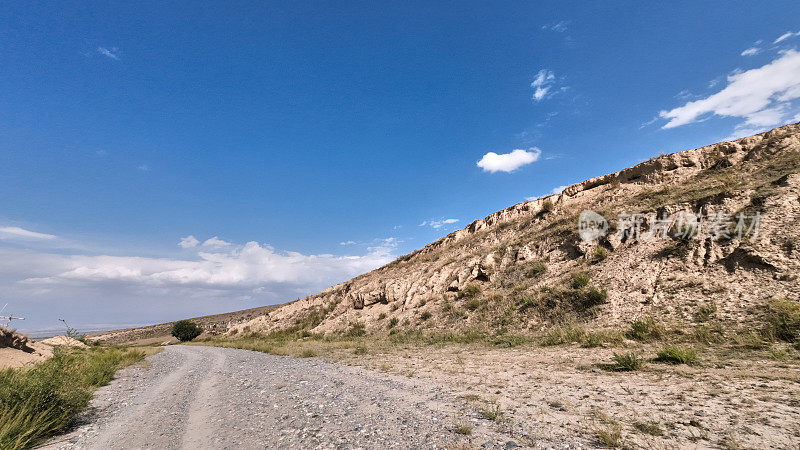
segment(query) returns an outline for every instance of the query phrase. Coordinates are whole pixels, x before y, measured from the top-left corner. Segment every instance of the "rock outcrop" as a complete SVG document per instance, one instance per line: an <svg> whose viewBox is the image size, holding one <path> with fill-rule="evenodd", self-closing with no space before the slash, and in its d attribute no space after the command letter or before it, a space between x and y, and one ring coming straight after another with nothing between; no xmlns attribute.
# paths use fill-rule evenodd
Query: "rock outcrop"
<svg viewBox="0 0 800 450"><path fill-rule="evenodd" d="M232 327L230 333L265 332L301 326L318 333L336 332L361 322L370 332L387 333L395 327L441 329L527 329L541 327L554 320L590 320L600 324L611 324L651 315L674 321L693 321L697 307L712 305L718 318L742 322L758 316L766 300L778 296L796 299L800 296L800 236L797 225L800 220L800 124L792 124L754 136L653 158L630 168L577 183L556 194L518 204L492 214L376 270ZM611 223L608 233L590 241L582 240L578 231L580 213L585 210L597 211ZM590 307L575 299L582 293L569 285L574 273L587 273L595 290L607 292L603 301Z"/></svg>

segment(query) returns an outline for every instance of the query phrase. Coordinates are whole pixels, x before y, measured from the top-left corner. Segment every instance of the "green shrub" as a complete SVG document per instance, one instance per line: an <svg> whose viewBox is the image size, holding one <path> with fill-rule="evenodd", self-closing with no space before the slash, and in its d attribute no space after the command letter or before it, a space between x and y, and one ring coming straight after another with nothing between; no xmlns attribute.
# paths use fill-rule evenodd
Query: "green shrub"
<svg viewBox="0 0 800 450"><path fill-rule="evenodd" d="M356 346L353 353L357 355L362 355L368 353L368 350L366 346Z"/></svg>
<svg viewBox="0 0 800 450"><path fill-rule="evenodd" d="M195 323L189 320L181 320L174 323L171 330L172 335L182 342L191 341L202 333L203 330Z"/></svg>
<svg viewBox="0 0 800 450"><path fill-rule="evenodd" d="M661 362L665 362L675 364L692 364L696 359L696 353L693 349L676 346L668 346L659 351L655 360Z"/></svg>
<svg viewBox="0 0 800 450"><path fill-rule="evenodd" d="M343 333L343 337L361 337L366 335L366 328L364 323L360 322L352 322L349 329Z"/></svg>
<svg viewBox="0 0 800 450"><path fill-rule="evenodd" d="M389 322L388 326L390 329L395 327L399 322L399 319L396 317L392 317Z"/></svg>
<svg viewBox="0 0 800 450"><path fill-rule="evenodd" d="M643 319L637 320L631 323L631 327L627 334L629 338L641 341L654 340L661 338L665 332L662 326L657 323L651 316Z"/></svg>
<svg viewBox="0 0 800 450"><path fill-rule="evenodd" d="M767 336L773 339L777 339L792 343L800 339L800 302L794 301L788 298L774 299L768 305L768 312L767 319L768 325L766 331Z"/></svg>
<svg viewBox="0 0 800 450"><path fill-rule="evenodd" d="M607 290L600 290L593 286L591 286L586 290L578 293L577 297L580 301L581 306L586 309L606 303L607 299Z"/></svg>
<svg viewBox="0 0 800 450"><path fill-rule="evenodd" d="M621 334L615 332L605 331L601 331L595 332L586 333L585 337L582 342L581 347L586 348L595 348L607 343L612 344L617 344L621 342L623 338Z"/></svg>
<svg viewBox="0 0 800 450"><path fill-rule="evenodd" d="M472 298L476 297L482 293L481 286L473 284L469 284L462 290L458 292L457 297L460 298Z"/></svg>
<svg viewBox="0 0 800 450"><path fill-rule="evenodd" d="M593 251L591 259L593 263L598 263L606 259L608 255L608 251L605 248L597 246L599 247L595 247L594 251Z"/></svg>
<svg viewBox="0 0 800 450"><path fill-rule="evenodd" d="M618 371L634 371L640 369L644 365L644 361L635 353L631 352L630 353L620 354L615 353L613 358L614 360L613 370Z"/></svg>
<svg viewBox="0 0 800 450"><path fill-rule="evenodd" d="M423 320L427 320L432 317L432 313L429 311L425 311L420 315L420 319Z"/></svg>
<svg viewBox="0 0 800 450"><path fill-rule="evenodd" d="M529 278L533 278L537 277L541 275L547 271L547 265L540 261L531 263L527 271L527 275Z"/></svg>
<svg viewBox="0 0 800 450"><path fill-rule="evenodd" d="M481 302L478 298L472 298L466 302L465 307L466 308L471 311L474 311L480 307L482 303Z"/></svg>
<svg viewBox="0 0 800 450"><path fill-rule="evenodd" d="M377 318L377 320L382 320L386 318L387 316L387 314L385 313L380 313Z"/></svg>
<svg viewBox="0 0 800 450"><path fill-rule="evenodd" d="M544 212L552 212L555 208L553 203L549 198L542 203L541 211Z"/></svg>
<svg viewBox="0 0 800 450"><path fill-rule="evenodd" d="M579 272L581 273L576 273L572 275L571 280L571 287L574 289L580 289L588 285L590 281L590 275L584 272Z"/></svg>
<svg viewBox="0 0 800 450"><path fill-rule="evenodd" d="M299 356L305 358L315 357L317 356L317 352L313 349L308 348L302 350Z"/></svg>

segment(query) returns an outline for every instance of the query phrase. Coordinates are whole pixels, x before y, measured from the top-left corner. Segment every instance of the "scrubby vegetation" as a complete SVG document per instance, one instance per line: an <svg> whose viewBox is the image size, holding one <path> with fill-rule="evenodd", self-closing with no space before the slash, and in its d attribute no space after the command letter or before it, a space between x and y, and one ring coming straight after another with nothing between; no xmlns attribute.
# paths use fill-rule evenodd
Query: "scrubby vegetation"
<svg viewBox="0 0 800 450"><path fill-rule="evenodd" d="M665 362L675 364L692 364L696 359L696 352L690 348L673 345L665 346L661 351L659 351L655 360L659 362Z"/></svg>
<svg viewBox="0 0 800 450"><path fill-rule="evenodd" d="M201 334L203 330L195 323L189 320L181 320L174 323L170 334L182 342L185 342L193 340Z"/></svg>
<svg viewBox="0 0 800 450"><path fill-rule="evenodd" d="M54 357L31 368L25 369L7 369L0 372L0 449L19 449L31 446L45 438L62 431L71 425L77 414L87 406L95 388L107 384L118 369L143 359L145 355L144 351L121 348L92 348L67 350L56 349Z"/></svg>

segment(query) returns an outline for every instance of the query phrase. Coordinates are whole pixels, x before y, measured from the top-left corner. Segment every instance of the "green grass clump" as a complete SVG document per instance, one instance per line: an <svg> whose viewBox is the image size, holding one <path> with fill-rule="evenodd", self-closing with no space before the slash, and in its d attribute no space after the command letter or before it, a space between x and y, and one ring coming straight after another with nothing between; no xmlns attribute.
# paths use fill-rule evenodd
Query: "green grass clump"
<svg viewBox="0 0 800 450"><path fill-rule="evenodd" d="M781 298L773 300L768 304L767 325L765 332L766 337L781 340L792 343L800 340L800 302L795 301L788 298Z"/></svg>
<svg viewBox="0 0 800 450"><path fill-rule="evenodd" d="M425 311L420 315L420 319L424 321L429 319L432 317L432 313L429 311Z"/></svg>
<svg viewBox="0 0 800 450"><path fill-rule="evenodd" d="M87 406L95 388L106 384L111 380L118 369L143 359L145 355L143 351L120 348L92 348L77 350L56 350L54 357L31 368L21 369L8 369L0 371L0 448L11 450L29 447L48 437L63 431L71 425L78 413Z"/></svg>
<svg viewBox="0 0 800 450"><path fill-rule="evenodd" d="M675 364L692 364L696 359L696 353L693 349L671 345L666 347L659 351L655 360L661 362L665 362Z"/></svg>
<svg viewBox="0 0 800 450"><path fill-rule="evenodd" d="M604 260L608 257L608 252L605 248L601 247L596 247L592 253L591 257L591 261L594 263L598 263L603 261Z"/></svg>
<svg viewBox="0 0 800 450"><path fill-rule="evenodd" d="M648 317L643 319L637 320L631 323L630 329L627 333L627 336L632 339L641 341L656 340L661 338L665 333L665 329L651 317Z"/></svg>
<svg viewBox="0 0 800 450"><path fill-rule="evenodd" d="M393 328L398 325L399 321L399 318L395 317L392 317L389 322L388 327L389 329Z"/></svg>
<svg viewBox="0 0 800 450"><path fill-rule="evenodd" d="M588 285L590 281L590 275L584 272L579 272L581 273L576 273L572 275L571 280L571 287L574 289L580 289Z"/></svg>
<svg viewBox="0 0 800 450"><path fill-rule="evenodd" d="M472 298L465 303L465 308L471 311L475 311L476 310L481 306L482 302L477 298Z"/></svg>
<svg viewBox="0 0 800 450"><path fill-rule="evenodd" d="M480 286L473 284L469 284L462 290L457 293L457 298L472 298L476 297L481 294L482 290Z"/></svg>
<svg viewBox="0 0 800 450"><path fill-rule="evenodd" d="M663 431L657 423L651 422L642 422L638 421L633 424L635 429L643 433L648 434L654 436L663 436Z"/></svg>
<svg viewBox="0 0 800 450"><path fill-rule="evenodd" d="M605 344L618 344L623 340L623 336L620 333L608 331L600 331L596 332L587 332L580 346L584 348L593 348L602 346Z"/></svg>
<svg viewBox="0 0 800 450"><path fill-rule="evenodd" d="M636 371L643 367L644 363L643 359L634 352L619 354L614 353L614 364L610 365L608 368L615 371Z"/></svg>
<svg viewBox="0 0 800 450"><path fill-rule="evenodd" d="M352 322L349 329L344 332L343 335L345 337L361 337L366 335L366 327L364 323L360 322Z"/></svg>
<svg viewBox="0 0 800 450"><path fill-rule="evenodd" d="M581 342L585 339L586 333L584 329L579 326L568 325L550 329L541 340L540 343L543 346L550 346Z"/></svg>
<svg viewBox="0 0 800 450"><path fill-rule="evenodd" d="M526 273L529 278L535 278L547 272L547 266L544 262L539 261L531 263Z"/></svg>

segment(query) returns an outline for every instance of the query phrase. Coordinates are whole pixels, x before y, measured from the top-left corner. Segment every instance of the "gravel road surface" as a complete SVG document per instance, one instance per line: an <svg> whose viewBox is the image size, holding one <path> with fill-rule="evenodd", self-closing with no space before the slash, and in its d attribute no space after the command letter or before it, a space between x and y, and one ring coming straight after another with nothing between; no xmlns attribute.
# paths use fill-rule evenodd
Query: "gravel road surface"
<svg viewBox="0 0 800 450"><path fill-rule="evenodd" d="M131 449L146 448L169 449L330 448L446 448L461 447L512 448L522 444L504 432L501 425L483 418L465 401L422 381L366 370L362 368L329 363L313 358L301 359L227 348L175 345L149 357L144 364L124 369L111 384L98 390L82 425L72 432L53 440L43 447L49 449ZM472 426L471 435L457 433L455 423Z"/></svg>

